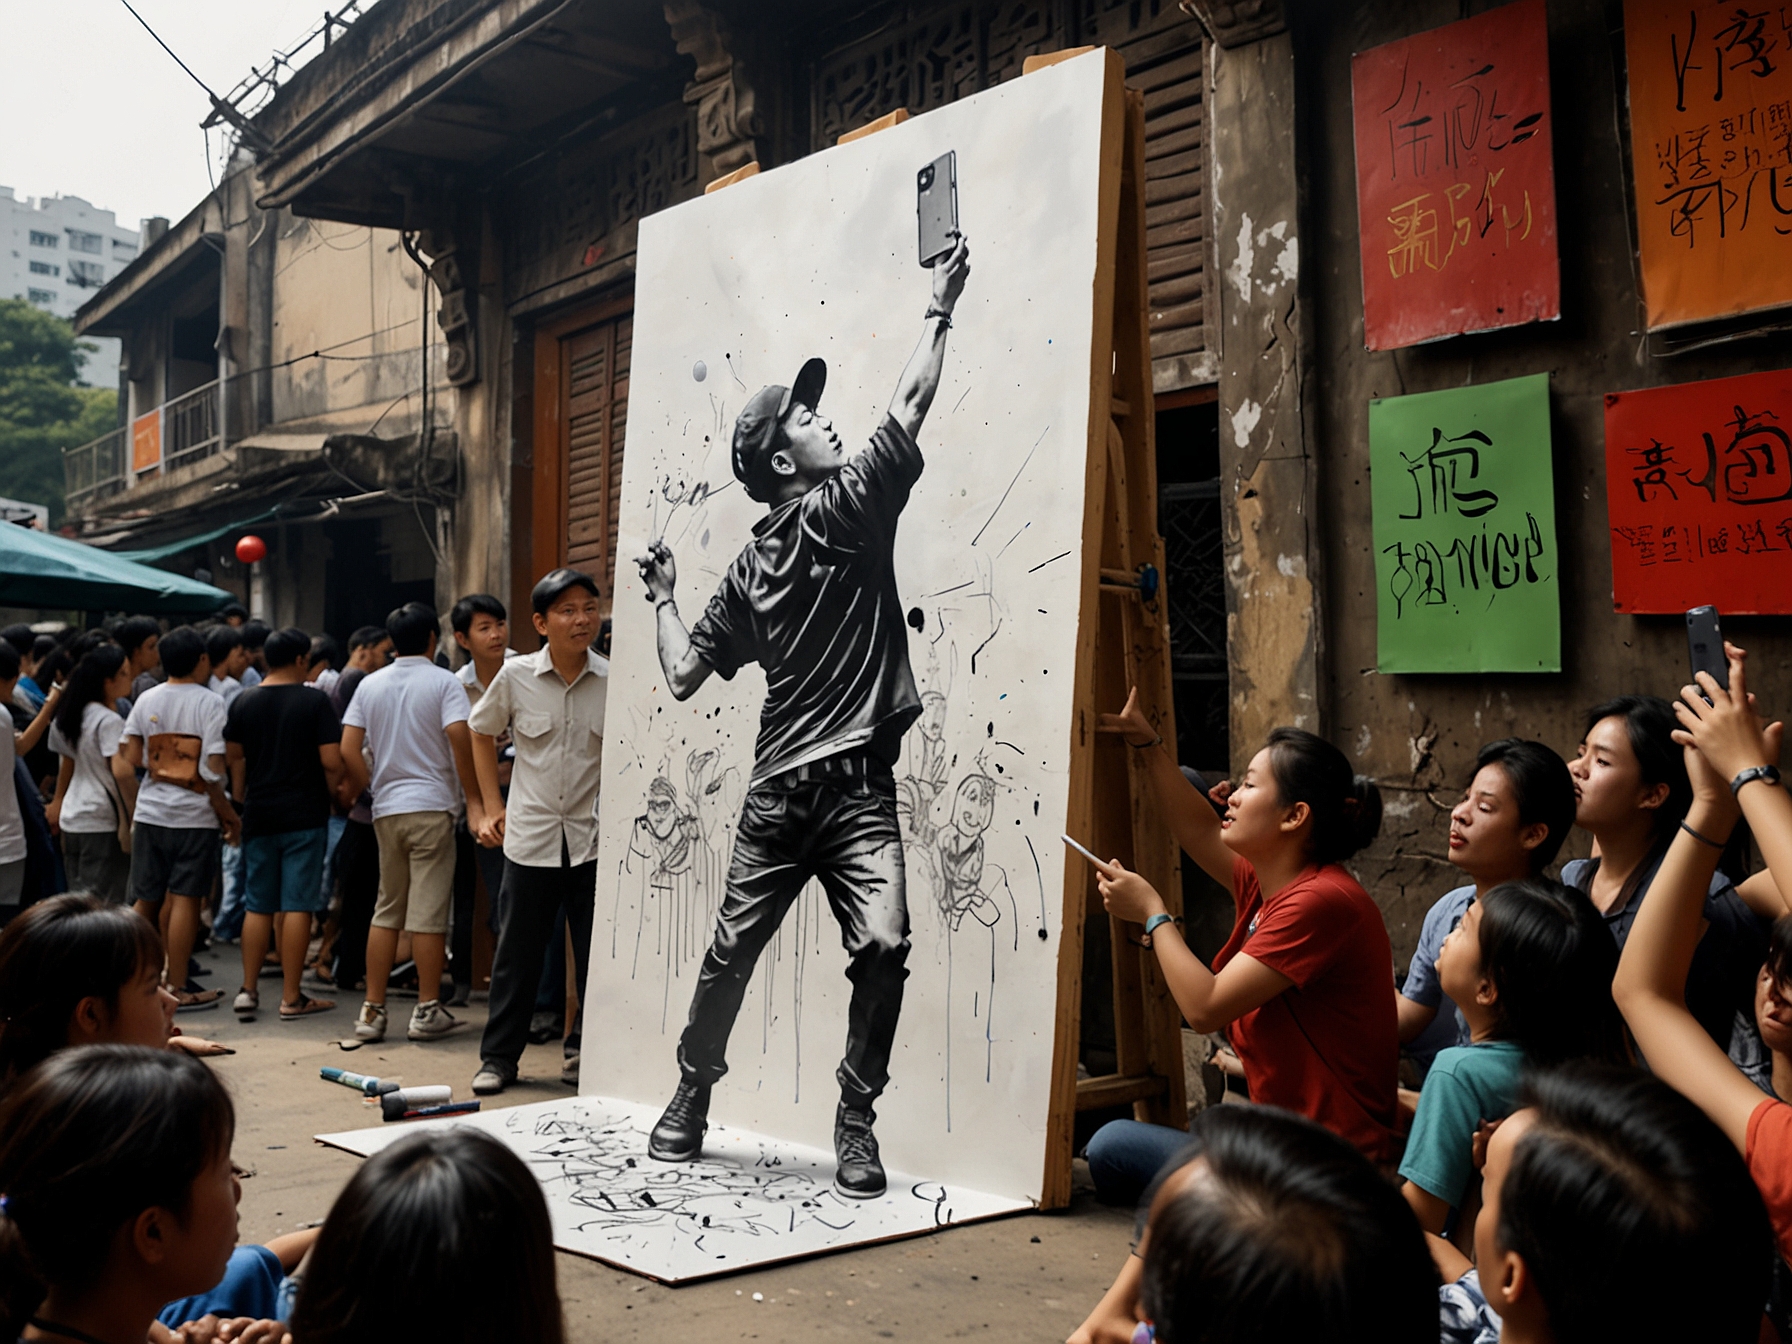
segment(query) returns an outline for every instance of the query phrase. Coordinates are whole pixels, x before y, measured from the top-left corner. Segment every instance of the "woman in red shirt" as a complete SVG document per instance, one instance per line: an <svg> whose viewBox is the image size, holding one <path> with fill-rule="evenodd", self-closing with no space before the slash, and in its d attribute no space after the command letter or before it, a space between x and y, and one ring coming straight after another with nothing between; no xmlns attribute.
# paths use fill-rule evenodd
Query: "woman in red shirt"
<svg viewBox="0 0 1792 1344"><path fill-rule="evenodd" d="M1209 969L1190 950L1153 886L1115 861L1105 866L1099 884L1108 911L1147 928L1167 982L1188 1024L1199 1032L1225 1031L1243 1066L1252 1099L1308 1116L1352 1143L1373 1162L1386 1165L1398 1156L1396 1084L1398 1045L1390 942L1380 910L1341 863L1374 840L1382 817L1379 792L1335 746L1302 729L1276 728L1230 794L1223 821L1181 773L1160 737L1139 712L1135 692L1120 715L1103 715L1103 727L1121 732L1130 746L1146 753L1154 792L1185 852L1234 894L1237 913L1233 932Z"/></svg>

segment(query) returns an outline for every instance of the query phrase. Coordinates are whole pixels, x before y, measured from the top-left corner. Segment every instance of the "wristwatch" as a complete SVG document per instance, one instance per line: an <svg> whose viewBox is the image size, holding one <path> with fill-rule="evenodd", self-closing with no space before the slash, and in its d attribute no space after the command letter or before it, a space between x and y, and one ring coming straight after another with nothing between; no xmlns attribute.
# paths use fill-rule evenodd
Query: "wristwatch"
<svg viewBox="0 0 1792 1344"><path fill-rule="evenodd" d="M1781 782L1782 776L1779 769L1772 765L1762 765L1748 768L1738 773L1731 782L1730 786L1734 795L1739 793L1744 786L1757 780L1761 780L1777 787Z"/></svg>

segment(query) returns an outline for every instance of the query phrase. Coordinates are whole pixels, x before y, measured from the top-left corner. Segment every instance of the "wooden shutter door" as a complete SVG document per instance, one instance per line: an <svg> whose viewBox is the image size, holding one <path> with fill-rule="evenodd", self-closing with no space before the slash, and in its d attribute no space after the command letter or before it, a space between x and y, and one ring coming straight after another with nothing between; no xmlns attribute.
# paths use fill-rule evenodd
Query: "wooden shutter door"
<svg viewBox="0 0 1792 1344"><path fill-rule="evenodd" d="M626 303L574 314L537 330L535 389L536 422L530 552L536 577L558 565L569 565L593 574L602 589L606 608L613 598L632 336L632 313Z"/></svg>

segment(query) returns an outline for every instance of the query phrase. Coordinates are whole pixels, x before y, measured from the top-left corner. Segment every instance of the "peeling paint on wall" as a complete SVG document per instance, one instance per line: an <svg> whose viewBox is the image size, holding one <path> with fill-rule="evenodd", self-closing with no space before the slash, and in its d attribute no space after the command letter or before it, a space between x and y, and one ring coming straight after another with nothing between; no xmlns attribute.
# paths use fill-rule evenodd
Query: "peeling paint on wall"
<svg viewBox="0 0 1792 1344"><path fill-rule="evenodd" d="M1241 449L1249 447L1251 435L1261 419L1263 407L1259 403L1247 399L1230 417L1235 445Z"/></svg>
<svg viewBox="0 0 1792 1344"><path fill-rule="evenodd" d="M1252 219L1248 212L1243 215L1236 241L1237 253L1233 262L1227 269L1227 275L1239 293L1243 301L1248 304L1252 296L1252 274L1255 257L1255 250L1252 238Z"/></svg>

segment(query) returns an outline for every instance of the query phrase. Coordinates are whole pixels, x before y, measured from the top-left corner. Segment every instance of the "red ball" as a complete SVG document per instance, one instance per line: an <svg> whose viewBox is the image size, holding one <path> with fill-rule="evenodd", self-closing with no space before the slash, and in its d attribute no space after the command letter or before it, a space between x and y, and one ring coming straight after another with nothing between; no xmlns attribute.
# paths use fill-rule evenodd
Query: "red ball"
<svg viewBox="0 0 1792 1344"><path fill-rule="evenodd" d="M235 553L238 560L244 563L252 564L264 559L268 551L267 544L258 536L249 533L239 539L235 547Z"/></svg>

